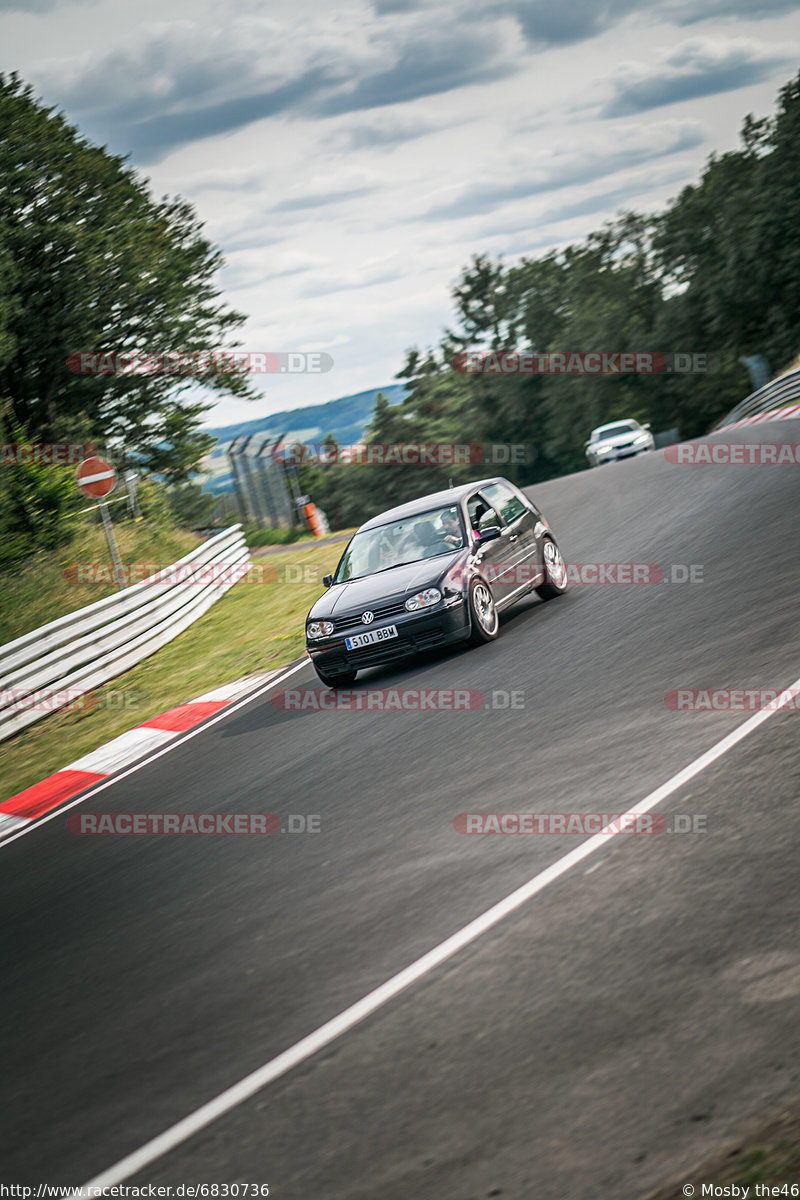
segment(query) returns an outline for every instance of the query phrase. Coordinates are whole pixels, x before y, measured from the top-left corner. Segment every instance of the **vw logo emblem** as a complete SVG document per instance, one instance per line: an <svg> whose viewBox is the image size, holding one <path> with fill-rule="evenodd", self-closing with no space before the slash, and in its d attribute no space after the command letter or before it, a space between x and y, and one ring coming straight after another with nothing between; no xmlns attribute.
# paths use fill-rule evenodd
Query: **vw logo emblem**
<svg viewBox="0 0 800 1200"><path fill-rule="evenodd" d="M365 611L362 616L362 623L366 624L370 624L374 619L374 614L370 611Z"/></svg>

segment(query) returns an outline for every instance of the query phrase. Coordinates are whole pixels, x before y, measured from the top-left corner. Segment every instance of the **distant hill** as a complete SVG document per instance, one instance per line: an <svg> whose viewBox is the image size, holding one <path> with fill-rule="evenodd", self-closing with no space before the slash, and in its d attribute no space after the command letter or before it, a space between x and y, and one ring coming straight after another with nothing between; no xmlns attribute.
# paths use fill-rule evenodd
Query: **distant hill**
<svg viewBox="0 0 800 1200"><path fill-rule="evenodd" d="M392 405L400 402L407 393L406 385L392 384L316 405L273 413L268 416L221 427L210 428L206 432L217 438L217 444L203 460L197 478L207 492L219 494L230 490L233 486L227 449L236 438L254 434L253 442L256 447L270 434L288 442L321 443L329 433L342 445L360 442L372 417L378 393L382 393Z"/></svg>

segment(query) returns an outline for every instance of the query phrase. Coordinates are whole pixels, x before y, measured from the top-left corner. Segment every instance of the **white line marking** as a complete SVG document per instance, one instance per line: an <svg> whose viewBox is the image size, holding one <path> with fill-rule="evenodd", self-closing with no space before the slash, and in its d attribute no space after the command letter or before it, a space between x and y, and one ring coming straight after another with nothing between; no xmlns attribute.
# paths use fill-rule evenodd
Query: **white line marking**
<svg viewBox="0 0 800 1200"><path fill-rule="evenodd" d="M350 1030L396 996L481 936L618 834L604 831L591 837L353 1005L141 1147L88 1182L83 1187L109 1187L120 1183L167 1153ZM624 816L647 812L716 761L793 699L800 684L799 679L776 699L774 708L762 709L630 809ZM69 1199L81 1195L77 1190Z"/></svg>
<svg viewBox="0 0 800 1200"><path fill-rule="evenodd" d="M155 761L245 706L304 667L310 666L309 660L305 659L276 679L271 680L266 684L238 702L227 707L201 725L180 735L162 748L123 772L111 776L69 802L62 805L50 812L27 822L26 827L15 834L5 837L0 844L0 851L20 838L32 832L46 822L61 816L65 811L82 803L135 772Z"/></svg>

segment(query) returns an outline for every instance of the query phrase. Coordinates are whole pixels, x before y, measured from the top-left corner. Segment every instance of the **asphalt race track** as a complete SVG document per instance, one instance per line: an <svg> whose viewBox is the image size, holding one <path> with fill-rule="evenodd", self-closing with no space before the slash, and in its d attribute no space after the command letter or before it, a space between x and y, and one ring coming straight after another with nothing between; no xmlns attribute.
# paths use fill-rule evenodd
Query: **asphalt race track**
<svg viewBox="0 0 800 1200"><path fill-rule="evenodd" d="M479 689L491 706L473 711L282 711L264 694L70 810L118 813L274 813L318 816L320 832L279 836L75 836L61 815L0 848L0 960L3 964L0 1179L24 1185L86 1183L357 1001L585 840L577 835L463 836L452 825L462 812L623 813L748 719L749 712L672 711L663 698L673 688L786 688L800 677L800 465L671 466L660 452L545 484L532 492L552 524L568 563L659 563L667 579L652 585L577 585L555 602L527 599L505 616L497 642L361 674L354 688ZM768 720L654 810L697 826L695 832L616 837L350 1031L127 1180L127 1184L265 1184L279 1200L588 1200L641 1197L760 1115L797 1095L800 1028L799 711L783 710ZM800 422L791 420L732 431L713 440L799 442ZM280 687L318 688L307 664ZM521 707L490 707L514 691Z"/></svg>

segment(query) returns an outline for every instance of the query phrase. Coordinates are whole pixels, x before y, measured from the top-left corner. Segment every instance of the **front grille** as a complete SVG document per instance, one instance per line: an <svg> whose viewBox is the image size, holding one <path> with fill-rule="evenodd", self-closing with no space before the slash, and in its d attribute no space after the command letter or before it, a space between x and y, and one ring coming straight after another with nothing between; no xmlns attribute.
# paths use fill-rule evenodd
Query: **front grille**
<svg viewBox="0 0 800 1200"><path fill-rule="evenodd" d="M633 441L615 446L617 451L627 449L633 446Z"/></svg>
<svg viewBox="0 0 800 1200"><path fill-rule="evenodd" d="M403 599L375 607L366 606L358 612L335 617L334 622L335 633L341 633L348 630L369 628L377 622L401 615L407 611ZM367 627L362 621L362 615L363 611L371 611L374 615L374 621Z"/></svg>
<svg viewBox="0 0 800 1200"><path fill-rule="evenodd" d="M393 659L400 658L413 652L414 647L408 638L399 638L373 645L347 651L347 660L352 667L363 667L382 664Z"/></svg>

